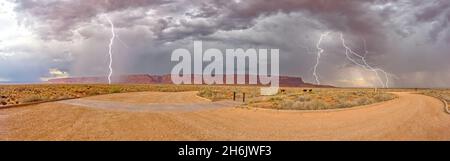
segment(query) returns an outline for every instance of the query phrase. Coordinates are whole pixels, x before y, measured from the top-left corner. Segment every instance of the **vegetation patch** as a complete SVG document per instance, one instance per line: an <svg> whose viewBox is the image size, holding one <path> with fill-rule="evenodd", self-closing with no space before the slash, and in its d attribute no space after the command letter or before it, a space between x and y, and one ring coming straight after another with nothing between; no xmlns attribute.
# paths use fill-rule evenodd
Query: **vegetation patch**
<svg viewBox="0 0 450 161"><path fill-rule="evenodd" d="M260 96L260 87L252 86L220 86L198 85L176 85L122 84L115 85L95 84L81 84L77 85L71 84L42 84L40 85L6 85L0 86L0 107L3 106L54 100L77 98L104 94L147 91L164 92L199 91L198 95L213 101L226 100L245 101L242 107L251 107L277 109L298 110L315 110L345 108L370 104L378 102L390 100L396 97L395 95L378 91L378 93L372 89L357 89L325 88L308 90L301 88L282 88L283 92L273 96Z"/></svg>
<svg viewBox="0 0 450 161"><path fill-rule="evenodd" d="M419 92L419 93L430 96L442 99L448 102L450 102L450 90L448 89L430 89L426 90L423 90Z"/></svg>
<svg viewBox="0 0 450 161"><path fill-rule="evenodd" d="M0 107L4 106L21 104L55 100L76 98L99 95L106 94L117 93L132 92L155 91L165 92L190 91L198 90L198 87L186 85L179 86L173 85L140 85L126 84L116 85L94 84L48 84L41 84L39 85L4 85L0 86Z"/></svg>
<svg viewBox="0 0 450 161"><path fill-rule="evenodd" d="M335 109L352 107L357 106L366 105L389 100L396 98L394 94L378 92L372 90L358 89L346 90L348 89L315 89L311 92L304 92L300 89L293 89L295 88L286 90L286 93L273 96L265 96L258 98L254 98L249 101L246 105L247 107L266 108L276 109L291 110L314 110Z"/></svg>

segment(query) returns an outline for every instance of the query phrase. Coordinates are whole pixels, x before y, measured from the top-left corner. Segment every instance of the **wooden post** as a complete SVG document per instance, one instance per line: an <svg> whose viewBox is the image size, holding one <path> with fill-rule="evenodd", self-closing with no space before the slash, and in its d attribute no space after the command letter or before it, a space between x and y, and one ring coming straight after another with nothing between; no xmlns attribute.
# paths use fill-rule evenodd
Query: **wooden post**
<svg viewBox="0 0 450 161"><path fill-rule="evenodd" d="M236 92L234 90L233 95L233 101L237 100L236 99Z"/></svg>
<svg viewBox="0 0 450 161"><path fill-rule="evenodd" d="M243 102L245 102L245 93L243 93Z"/></svg>

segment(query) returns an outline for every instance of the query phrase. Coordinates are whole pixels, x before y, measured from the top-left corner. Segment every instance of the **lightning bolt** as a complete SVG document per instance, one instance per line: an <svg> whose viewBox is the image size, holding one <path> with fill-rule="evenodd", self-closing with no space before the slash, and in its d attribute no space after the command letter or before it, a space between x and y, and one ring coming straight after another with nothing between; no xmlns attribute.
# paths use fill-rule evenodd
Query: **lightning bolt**
<svg viewBox="0 0 450 161"><path fill-rule="evenodd" d="M386 83L385 81L385 87L388 88L389 88L389 80L388 73L383 70L379 69L377 70L381 72L384 74L385 79ZM363 39L364 51L365 49L364 58L369 52L367 49L366 39Z"/></svg>
<svg viewBox="0 0 450 161"><path fill-rule="evenodd" d="M109 56L109 69L108 80L108 84L111 84L111 79L113 72L112 64L113 62L113 56L112 52L113 52L112 48L114 43L114 40L116 36L114 29L114 25L110 18L109 17L105 15L106 20L110 23L111 29L111 33L112 35L110 39L109 48L109 52L108 50Z"/></svg>
<svg viewBox="0 0 450 161"><path fill-rule="evenodd" d="M374 72L379 82L382 86L384 88L389 88L389 80L387 72L379 68L374 68L368 64L364 56L362 56L355 52L349 47L347 46L343 33L340 33L340 38L342 42L343 47L345 48L345 54L347 58L348 59L355 64L361 67L366 70ZM350 54L357 57L361 59L362 63L360 63L353 59L350 55ZM380 73L384 74L385 78L385 81L383 82L382 78L381 78L379 73ZM366 53L368 52L366 49Z"/></svg>
<svg viewBox="0 0 450 161"><path fill-rule="evenodd" d="M317 50L318 50L316 59L316 63L314 67L313 74L315 78L316 82L316 84L320 85L320 82L319 77L317 73L317 71L320 61L321 55L324 51L325 50L321 48L320 45L324 37L325 37L331 32L326 32L321 34L319 39L316 45Z"/></svg>
<svg viewBox="0 0 450 161"><path fill-rule="evenodd" d="M351 61L351 62L364 69L373 72L376 76L378 81L384 89L385 88L389 88L389 77L387 72L379 68L375 68L369 65L366 60L365 56L362 56L351 49L346 43L343 33L339 33L342 44L345 50L345 54L347 59ZM321 34L317 43L316 44L317 52L316 63L314 67L313 74L314 78L315 76L316 83L320 85L320 81L317 72L318 66L319 68L320 60L321 56L324 51L324 49L320 47L321 44L324 38L330 34L330 32L326 32ZM364 45L365 55L367 55L368 51L366 48L366 42L364 39ZM353 60L352 56L360 59L362 63L360 63L354 59ZM384 82L380 75L381 74L383 74L384 78Z"/></svg>

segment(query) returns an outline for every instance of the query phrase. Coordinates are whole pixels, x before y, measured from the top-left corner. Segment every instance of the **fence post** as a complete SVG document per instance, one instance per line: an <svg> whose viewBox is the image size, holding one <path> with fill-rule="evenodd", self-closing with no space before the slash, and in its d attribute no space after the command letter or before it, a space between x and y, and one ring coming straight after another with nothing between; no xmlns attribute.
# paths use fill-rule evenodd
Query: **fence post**
<svg viewBox="0 0 450 161"><path fill-rule="evenodd" d="M243 93L243 102L245 102L245 93Z"/></svg>
<svg viewBox="0 0 450 161"><path fill-rule="evenodd" d="M233 95L233 101L237 100L236 99L236 92L234 90Z"/></svg>

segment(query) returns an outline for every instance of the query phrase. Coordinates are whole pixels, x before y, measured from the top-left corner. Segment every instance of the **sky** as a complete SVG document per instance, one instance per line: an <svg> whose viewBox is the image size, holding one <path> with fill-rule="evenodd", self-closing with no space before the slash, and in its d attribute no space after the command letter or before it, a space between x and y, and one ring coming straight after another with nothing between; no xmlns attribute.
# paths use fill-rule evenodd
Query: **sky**
<svg viewBox="0 0 450 161"><path fill-rule="evenodd" d="M319 46L323 51L316 71L321 83L330 85L346 87L383 87L376 73L360 66L347 57L340 37L341 33L347 46L364 58L368 66L387 72L385 78L380 71L381 79L391 87L450 87L450 1L446 0L266 0L0 0L0 82L37 82L55 78L83 76L106 76L108 72L108 47L111 36L111 28L105 16L110 18L115 26L116 38L113 47L114 62L113 67L115 75L144 73L155 74L168 74L176 63L169 61L172 51L179 48L193 49L193 41L203 41L204 48L217 48L223 50L230 48L263 48L280 50L280 74L301 77L307 82L316 83L313 73L319 49L317 45L321 34L329 32ZM363 59L351 55L357 63L364 64Z"/></svg>

